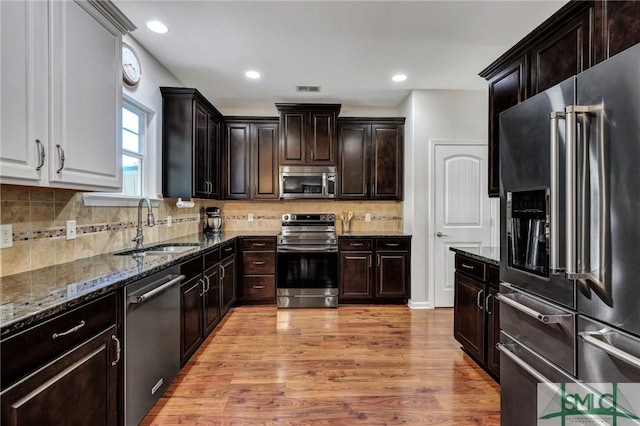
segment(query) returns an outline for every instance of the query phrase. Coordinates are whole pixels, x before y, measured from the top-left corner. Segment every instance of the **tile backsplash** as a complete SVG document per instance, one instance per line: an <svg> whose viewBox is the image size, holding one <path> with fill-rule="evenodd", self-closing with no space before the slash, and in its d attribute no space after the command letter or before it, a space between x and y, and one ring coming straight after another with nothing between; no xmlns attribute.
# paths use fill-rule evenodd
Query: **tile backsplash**
<svg viewBox="0 0 640 426"><path fill-rule="evenodd" d="M0 185L0 223L13 225L13 247L0 250L0 277L100 254L132 247L137 225L137 207L85 207L82 193L73 190L30 187L9 185ZM393 201L235 201L195 200L195 208L176 208L176 199L163 199L154 211L157 227L144 227L145 244L197 233L203 229L203 208L211 206L220 206L224 221L223 230L236 231L279 231L281 224L281 215L285 213L321 212L335 213L339 216L342 212L353 211L352 231L403 231L403 202ZM66 240L66 220L76 220L77 236L75 240ZM365 222L365 213L371 214L371 222ZM248 222L248 214L253 214L254 221ZM336 220L336 228L340 232L340 221ZM171 226L166 220L171 215ZM146 208L143 217L146 221Z"/></svg>

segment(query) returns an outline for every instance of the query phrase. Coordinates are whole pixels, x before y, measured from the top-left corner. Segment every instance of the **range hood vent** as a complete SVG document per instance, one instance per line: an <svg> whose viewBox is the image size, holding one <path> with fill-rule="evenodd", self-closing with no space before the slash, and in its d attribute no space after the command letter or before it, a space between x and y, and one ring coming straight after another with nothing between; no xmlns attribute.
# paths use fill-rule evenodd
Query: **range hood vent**
<svg viewBox="0 0 640 426"><path fill-rule="evenodd" d="M320 92L320 86L313 86L303 85L299 85L297 86L296 87L296 91L299 92L308 92L306 93L315 92Z"/></svg>

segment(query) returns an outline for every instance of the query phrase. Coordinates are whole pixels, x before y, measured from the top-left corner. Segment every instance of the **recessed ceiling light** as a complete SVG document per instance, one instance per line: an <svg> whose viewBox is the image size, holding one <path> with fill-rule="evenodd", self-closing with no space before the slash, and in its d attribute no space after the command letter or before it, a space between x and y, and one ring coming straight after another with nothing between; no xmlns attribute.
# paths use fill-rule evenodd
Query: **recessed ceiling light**
<svg viewBox="0 0 640 426"><path fill-rule="evenodd" d="M246 77L252 79L257 79L261 77L261 75L259 72L255 71L247 71L245 74Z"/></svg>
<svg viewBox="0 0 640 426"><path fill-rule="evenodd" d="M170 30L169 29L166 25L159 21L155 20L153 21L148 21L146 25L148 29L156 33L162 34L166 33Z"/></svg>
<svg viewBox="0 0 640 426"><path fill-rule="evenodd" d="M403 74L397 74L392 77L392 79L394 82L398 82L405 81L407 78L407 76Z"/></svg>

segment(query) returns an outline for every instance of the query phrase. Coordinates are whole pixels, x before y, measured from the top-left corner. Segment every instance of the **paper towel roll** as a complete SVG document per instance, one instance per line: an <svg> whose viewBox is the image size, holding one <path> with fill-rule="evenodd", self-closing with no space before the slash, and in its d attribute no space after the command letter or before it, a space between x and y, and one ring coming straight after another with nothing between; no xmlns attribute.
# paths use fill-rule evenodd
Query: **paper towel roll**
<svg viewBox="0 0 640 426"><path fill-rule="evenodd" d="M195 203L191 201L183 201L182 198L178 198L176 205L177 208L193 208L195 205Z"/></svg>

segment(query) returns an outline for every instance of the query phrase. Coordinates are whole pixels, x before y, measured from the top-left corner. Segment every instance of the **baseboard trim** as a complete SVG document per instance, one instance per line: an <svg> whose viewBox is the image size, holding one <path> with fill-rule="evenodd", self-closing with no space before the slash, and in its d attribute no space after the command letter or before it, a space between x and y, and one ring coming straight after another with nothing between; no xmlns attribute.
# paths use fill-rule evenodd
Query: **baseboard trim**
<svg viewBox="0 0 640 426"><path fill-rule="evenodd" d="M409 300L408 305L409 309L434 309L434 306L429 302L416 302Z"/></svg>

